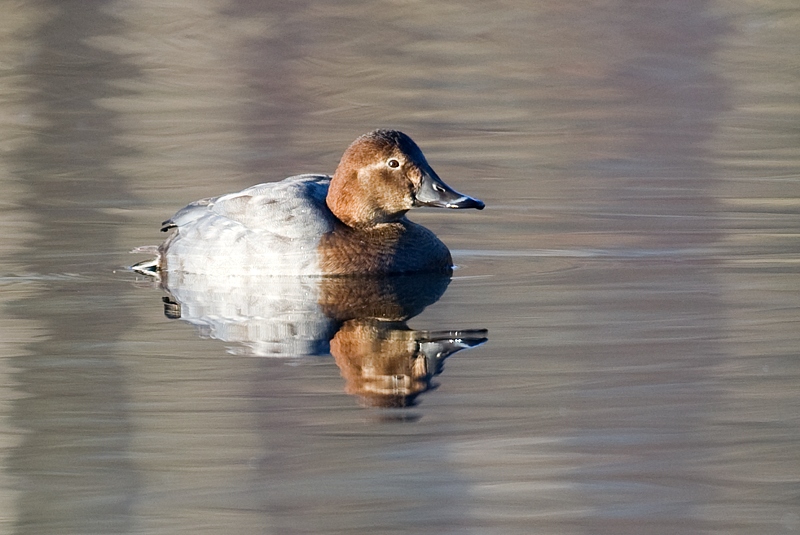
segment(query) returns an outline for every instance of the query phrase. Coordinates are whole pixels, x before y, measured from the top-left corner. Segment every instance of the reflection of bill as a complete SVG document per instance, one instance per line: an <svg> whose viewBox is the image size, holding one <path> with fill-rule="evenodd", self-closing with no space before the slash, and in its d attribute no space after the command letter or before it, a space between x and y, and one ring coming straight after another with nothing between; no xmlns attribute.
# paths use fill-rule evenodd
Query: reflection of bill
<svg viewBox="0 0 800 535"><path fill-rule="evenodd" d="M202 336L233 343L229 349L232 353L262 356L294 357L332 353L347 383L346 391L361 398L365 404L373 406L400 407L411 405L419 394L431 388L432 377L440 373L444 359L462 349L474 347L487 341L487 330L429 332L412 330L404 323L441 298L450 281L448 275L412 275L388 277L326 277L210 276L171 272L161 279L161 287L171 295L164 299L166 317L184 320L196 326Z"/></svg>

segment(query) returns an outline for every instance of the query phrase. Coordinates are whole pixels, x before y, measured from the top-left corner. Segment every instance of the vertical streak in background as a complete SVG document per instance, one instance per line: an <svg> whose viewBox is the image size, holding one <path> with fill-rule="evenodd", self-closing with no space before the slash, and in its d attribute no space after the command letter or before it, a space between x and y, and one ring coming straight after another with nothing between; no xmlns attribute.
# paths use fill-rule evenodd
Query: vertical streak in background
<svg viewBox="0 0 800 535"><path fill-rule="evenodd" d="M125 176L111 169L111 160L130 153L116 142L116 114L98 106L98 100L117 93L112 84L115 79L136 76L135 70L122 58L86 44L92 36L120 31L116 20L102 12L108 2L76 0L21 4L13 9L15 19L27 21L10 38L18 53L10 78L20 83L13 91L24 99L15 103L17 117L25 117L25 123L15 125L22 137L4 157L16 182L23 225L33 227L16 254L16 263L35 284L34 290L21 293L8 309L21 321L36 325L36 332L26 344L25 351L12 358L19 397L11 403L10 420L24 435L4 466L22 488L13 517L19 533L125 533L131 530L127 513L136 478L125 458L129 440L124 369L115 354L115 342L129 327L120 296L108 291L108 273L113 267L107 255L117 241L124 219L116 209L131 202Z"/></svg>
<svg viewBox="0 0 800 535"><path fill-rule="evenodd" d="M621 98L615 116L606 118L608 159L593 171L607 221L598 220L633 251L673 251L660 260L624 260L605 276L602 288L613 304L601 308L611 311L606 318L585 318L587 325L606 326L595 334L599 343L594 355L608 367L598 369L610 392L619 387L619 396L609 396L603 416L590 412L578 417L579 448L588 454L624 455L624 464L614 459L579 468L575 475L586 500L596 511L586 528L619 533L640 533L644 522L653 522L644 530L654 533L701 529L703 511L717 498L714 489L703 482L710 448L693 450L683 447L683 441L714 442L708 427L719 404L719 389L713 374L722 352L720 341L724 304L718 299L720 282L705 263L684 258L686 249L713 251L719 239L714 192L715 176L710 144L727 105L728 87L715 71L715 55L728 28L711 10L710 2L678 1L625 4L617 14L619 34L629 47L625 62L612 62L605 84ZM579 397L587 400L603 390L587 387ZM620 383L625 374L609 372L613 362L631 376ZM680 477L684 485L652 484ZM652 422L658 421L658 435L653 432Z"/></svg>
<svg viewBox="0 0 800 535"><path fill-rule="evenodd" d="M2 278L0 285L0 467L4 468L0 481L0 530L10 532L12 526L20 520L17 505L22 493L18 489L19 478L13 477L6 468L9 464L9 456L19 448L24 439L24 428L13 421L13 405L21 395L15 376L20 370L14 366L14 358L30 355L27 344L42 332L39 322L10 314L9 307L17 300L39 290L39 286L24 282L21 276L26 269L20 257L35 234L36 227L31 214L19 208L26 192L25 185L14 176L13 167L5 156L0 161L0 274ZM14 153L32 142L35 125L21 94L19 87L27 83L26 76L19 72L35 52L36 48L28 37L32 29L42 22L46 15L39 10L20 4L10 17L8 12L0 21L0 55L4 63L0 77L0 94L4 96L0 101L0 150L4 156Z"/></svg>

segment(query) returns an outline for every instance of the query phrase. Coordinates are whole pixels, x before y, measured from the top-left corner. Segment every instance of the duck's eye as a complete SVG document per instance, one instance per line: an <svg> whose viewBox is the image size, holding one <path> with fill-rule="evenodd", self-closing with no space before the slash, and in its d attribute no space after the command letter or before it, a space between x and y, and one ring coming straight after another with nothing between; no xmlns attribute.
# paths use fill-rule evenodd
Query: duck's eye
<svg viewBox="0 0 800 535"><path fill-rule="evenodd" d="M388 167L393 168L397 168L400 166L400 162L396 159L392 158L393 159L389 159L387 162Z"/></svg>

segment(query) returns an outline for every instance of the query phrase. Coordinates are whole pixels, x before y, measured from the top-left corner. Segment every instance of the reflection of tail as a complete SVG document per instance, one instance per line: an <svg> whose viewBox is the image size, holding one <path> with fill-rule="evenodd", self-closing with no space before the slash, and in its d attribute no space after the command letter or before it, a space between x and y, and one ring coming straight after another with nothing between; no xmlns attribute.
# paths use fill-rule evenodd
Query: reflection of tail
<svg viewBox="0 0 800 535"><path fill-rule="evenodd" d="M181 319L182 313L181 305L177 302L169 297L164 296L166 297L162 297L162 301L164 305L164 315L169 319Z"/></svg>
<svg viewBox="0 0 800 535"><path fill-rule="evenodd" d="M129 252L139 254L147 254L156 255L152 259L143 261L132 265L130 269L141 274L154 277L158 277L160 255L158 250L158 246L141 246Z"/></svg>

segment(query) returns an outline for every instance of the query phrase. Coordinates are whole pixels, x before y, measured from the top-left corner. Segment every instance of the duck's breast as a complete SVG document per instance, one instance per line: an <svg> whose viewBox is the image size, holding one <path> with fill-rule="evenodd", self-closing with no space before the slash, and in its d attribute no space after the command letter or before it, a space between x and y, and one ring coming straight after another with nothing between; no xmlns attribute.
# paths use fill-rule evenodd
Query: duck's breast
<svg viewBox="0 0 800 535"><path fill-rule="evenodd" d="M353 229L337 222L333 231L325 234L319 243L319 257L323 273L337 275L357 274L380 275L420 273L431 273L448 274L452 272L452 259L448 249L433 232L404 218L397 222L383 225L369 230Z"/></svg>

